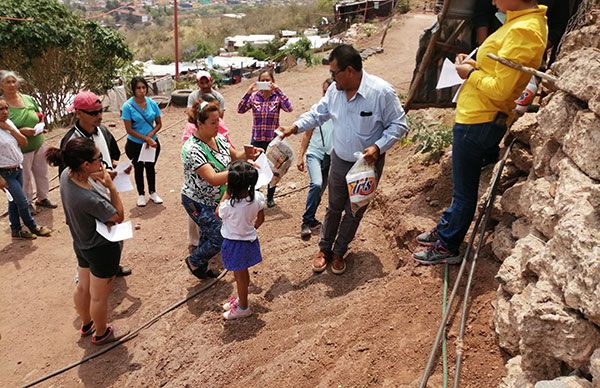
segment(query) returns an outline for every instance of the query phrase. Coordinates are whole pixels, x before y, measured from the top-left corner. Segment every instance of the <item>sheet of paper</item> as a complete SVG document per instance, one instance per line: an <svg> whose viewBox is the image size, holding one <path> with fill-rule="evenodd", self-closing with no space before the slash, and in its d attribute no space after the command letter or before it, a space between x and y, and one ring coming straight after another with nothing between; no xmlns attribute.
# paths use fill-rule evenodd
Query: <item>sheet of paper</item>
<svg viewBox="0 0 600 388"><path fill-rule="evenodd" d="M128 174L120 172L113 178L113 182L118 192L124 192L133 190L133 186L131 182L129 174Z"/></svg>
<svg viewBox="0 0 600 388"><path fill-rule="evenodd" d="M460 92L462 89L463 84L462 83L459 87L452 100L453 103L456 103Z"/></svg>
<svg viewBox="0 0 600 388"><path fill-rule="evenodd" d="M436 89L441 89L458 85L463 85L464 81L458 74L456 70L455 64L446 58L443 63L442 69L439 77L438 82ZM479 48L475 48L467 57L467 59L472 58L475 54ZM455 103L456 95L453 101Z"/></svg>
<svg viewBox="0 0 600 388"><path fill-rule="evenodd" d="M108 240L112 242L116 242L125 240L133 237L133 230L131 221L129 221L114 225L109 228L107 225L97 220L96 221L96 231Z"/></svg>
<svg viewBox="0 0 600 388"><path fill-rule="evenodd" d="M13 201L13 198L9 191L6 189L3 190L5 191L8 201L11 202Z"/></svg>
<svg viewBox="0 0 600 388"><path fill-rule="evenodd" d="M142 147L142 149L138 158L138 162L155 162L156 154L156 148L150 147L145 143Z"/></svg>
<svg viewBox="0 0 600 388"><path fill-rule="evenodd" d="M41 134L44 131L45 125L44 121L39 123L34 126L35 133L34 131L34 136Z"/></svg>
<svg viewBox="0 0 600 388"><path fill-rule="evenodd" d="M442 69L435 89L441 89L461 84L465 81L459 77L454 64L450 60L446 58L443 63Z"/></svg>
<svg viewBox="0 0 600 388"><path fill-rule="evenodd" d="M265 153L261 153L261 155L257 158L255 162L258 166L258 170L259 174L258 179L256 186L256 189L268 185L271 181L273 177L273 173L269 165L269 163Z"/></svg>
<svg viewBox="0 0 600 388"><path fill-rule="evenodd" d="M116 172L119 173L124 173L124 172L128 167L132 165L132 162L129 160L126 161L118 163L116 168L115 169Z"/></svg>
<svg viewBox="0 0 600 388"><path fill-rule="evenodd" d="M133 186L131 182L130 174L123 172L132 165L131 161L127 160L127 161L119 163L115 169L117 173L116 177L113 180L118 192L124 192L133 190Z"/></svg>

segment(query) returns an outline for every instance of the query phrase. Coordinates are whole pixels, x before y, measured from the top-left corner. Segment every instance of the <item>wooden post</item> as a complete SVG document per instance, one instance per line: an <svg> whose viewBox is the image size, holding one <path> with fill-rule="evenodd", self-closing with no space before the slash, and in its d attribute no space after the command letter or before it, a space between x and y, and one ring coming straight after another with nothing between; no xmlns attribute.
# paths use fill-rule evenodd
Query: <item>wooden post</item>
<svg viewBox="0 0 600 388"><path fill-rule="evenodd" d="M177 0L174 0L173 5L174 3L174 39L175 61L175 80L179 82L179 58L178 35L178 7Z"/></svg>

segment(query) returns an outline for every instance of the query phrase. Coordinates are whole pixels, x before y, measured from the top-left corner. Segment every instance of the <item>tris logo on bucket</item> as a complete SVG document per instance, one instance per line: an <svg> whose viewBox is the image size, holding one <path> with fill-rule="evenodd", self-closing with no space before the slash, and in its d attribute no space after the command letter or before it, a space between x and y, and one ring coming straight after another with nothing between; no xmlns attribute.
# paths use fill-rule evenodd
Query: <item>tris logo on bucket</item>
<svg viewBox="0 0 600 388"><path fill-rule="evenodd" d="M361 195L365 196L371 194L375 189L375 177L365 177L352 182L348 183L348 189L351 196L357 195Z"/></svg>

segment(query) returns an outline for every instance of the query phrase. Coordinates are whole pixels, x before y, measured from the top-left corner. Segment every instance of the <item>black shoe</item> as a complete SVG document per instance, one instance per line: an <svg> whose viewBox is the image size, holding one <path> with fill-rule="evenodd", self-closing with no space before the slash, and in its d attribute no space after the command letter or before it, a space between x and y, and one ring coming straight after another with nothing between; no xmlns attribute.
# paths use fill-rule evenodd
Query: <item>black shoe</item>
<svg viewBox="0 0 600 388"><path fill-rule="evenodd" d="M116 276L121 277L131 275L132 271L129 267L119 265L118 272L117 270Z"/></svg>
<svg viewBox="0 0 600 388"><path fill-rule="evenodd" d="M441 264L445 263L450 264L457 264L461 263L462 259L458 251L451 251L444 247L441 242L437 242L436 244L430 247L426 251L418 252L413 255L413 259L418 262L422 264L429 265Z"/></svg>
<svg viewBox="0 0 600 388"><path fill-rule="evenodd" d="M186 257L185 262L188 268L193 275L199 279L216 278L220 275L220 272L215 270L209 269L205 270L199 267L193 268L194 266L190 263L188 257L187 259Z"/></svg>
<svg viewBox="0 0 600 388"><path fill-rule="evenodd" d="M274 207L275 206L275 202L273 198L268 198L267 201L267 207L270 208Z"/></svg>
<svg viewBox="0 0 600 388"><path fill-rule="evenodd" d="M430 232L426 232L422 233L416 237L417 242L422 246L430 247L434 245L439 239L439 236L436 228L433 228Z"/></svg>
<svg viewBox="0 0 600 388"><path fill-rule="evenodd" d="M300 235L302 239L308 239L311 237L312 233L311 228L306 224L302 224L301 227Z"/></svg>
<svg viewBox="0 0 600 388"><path fill-rule="evenodd" d="M50 201L50 200L46 198L40 201L35 202L36 207L42 207L46 208L53 209L57 208L58 206Z"/></svg>
<svg viewBox="0 0 600 388"><path fill-rule="evenodd" d="M308 227L311 229L316 229L321 227L322 225L322 223L316 219L308 223Z"/></svg>

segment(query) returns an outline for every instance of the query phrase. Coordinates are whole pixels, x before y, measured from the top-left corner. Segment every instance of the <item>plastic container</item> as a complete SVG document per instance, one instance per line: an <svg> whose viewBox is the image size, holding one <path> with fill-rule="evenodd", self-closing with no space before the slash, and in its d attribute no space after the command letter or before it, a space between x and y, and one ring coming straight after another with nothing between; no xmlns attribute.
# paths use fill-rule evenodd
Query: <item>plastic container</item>
<svg viewBox="0 0 600 388"><path fill-rule="evenodd" d="M532 76L529 82L517 100L515 100L516 106L514 111L520 114L527 112L528 106L532 103L535 96L538 88L537 84L537 80L535 76Z"/></svg>

